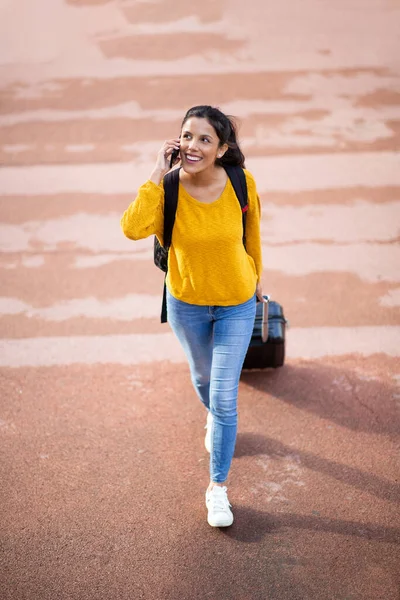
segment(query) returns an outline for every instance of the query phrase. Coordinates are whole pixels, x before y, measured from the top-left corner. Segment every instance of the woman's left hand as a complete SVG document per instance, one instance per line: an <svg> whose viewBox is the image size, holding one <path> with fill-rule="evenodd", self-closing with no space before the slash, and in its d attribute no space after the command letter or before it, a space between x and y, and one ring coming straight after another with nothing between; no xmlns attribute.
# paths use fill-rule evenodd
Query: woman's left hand
<svg viewBox="0 0 400 600"><path fill-rule="evenodd" d="M263 296L262 287L260 281L256 286L256 295L259 301L262 302L267 302L267 301Z"/></svg>

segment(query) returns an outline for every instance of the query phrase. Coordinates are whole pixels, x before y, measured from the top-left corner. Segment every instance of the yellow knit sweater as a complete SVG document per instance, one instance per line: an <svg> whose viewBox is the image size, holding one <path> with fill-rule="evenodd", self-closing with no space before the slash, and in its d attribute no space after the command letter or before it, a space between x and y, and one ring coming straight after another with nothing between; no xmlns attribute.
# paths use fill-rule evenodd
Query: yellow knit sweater
<svg viewBox="0 0 400 600"><path fill-rule="evenodd" d="M168 260L167 288L175 298L191 304L221 306L237 305L250 299L255 292L256 284L260 279L262 270L262 262L260 232L260 204L254 179L249 172L245 170L248 192L248 207L246 226L246 250L243 245L242 216L240 205L229 178L223 192L219 198L211 203L203 203L190 196L181 183L179 187L179 197ZM153 234L163 243L163 224L164 192L162 182L159 186L148 180L139 190L137 197L126 210L121 220L121 226L125 235L134 240L145 238Z"/></svg>

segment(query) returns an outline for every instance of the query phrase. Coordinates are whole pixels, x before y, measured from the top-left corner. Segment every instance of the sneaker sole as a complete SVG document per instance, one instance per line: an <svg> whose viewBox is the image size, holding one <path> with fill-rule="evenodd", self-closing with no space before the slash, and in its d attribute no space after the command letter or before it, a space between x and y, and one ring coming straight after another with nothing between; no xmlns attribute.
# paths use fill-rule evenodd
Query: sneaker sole
<svg viewBox="0 0 400 600"><path fill-rule="evenodd" d="M208 524L212 527L217 527L215 528L224 527L228 527L232 525L234 520L233 515L232 518L228 520L222 521L223 520L217 521L218 520L213 521L208 518L207 519Z"/></svg>

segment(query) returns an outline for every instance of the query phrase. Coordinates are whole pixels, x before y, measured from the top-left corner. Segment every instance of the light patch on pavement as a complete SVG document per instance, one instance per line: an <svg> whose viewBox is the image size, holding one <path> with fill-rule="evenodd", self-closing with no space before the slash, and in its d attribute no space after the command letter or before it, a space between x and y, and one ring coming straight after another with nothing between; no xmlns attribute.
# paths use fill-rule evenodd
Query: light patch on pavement
<svg viewBox="0 0 400 600"><path fill-rule="evenodd" d="M43 266L45 261L45 259L43 255L34 255L30 256L23 256L21 259L21 265L25 268L39 268Z"/></svg>
<svg viewBox="0 0 400 600"><path fill-rule="evenodd" d="M259 493L263 491L266 502L270 503L271 502L286 503L290 501L284 494L283 485L273 481L259 481L252 489L253 493Z"/></svg>
<svg viewBox="0 0 400 600"><path fill-rule="evenodd" d="M34 100L39 99L48 94L46 93L61 93L64 89L64 84L60 82L52 81L40 81L33 85L27 85L25 82L24 85L16 86L14 93L14 99L17 100L22 99L25 101L32 99ZM15 122L11 119L9 124L13 124Z"/></svg>
<svg viewBox="0 0 400 600"><path fill-rule="evenodd" d="M110 264L117 261L134 260L134 261L143 260L147 260L152 261L154 256L153 245L150 246L145 250L143 250L139 253L122 253L87 255L77 255L74 259L74 268L80 269L95 268Z"/></svg>
<svg viewBox="0 0 400 600"><path fill-rule="evenodd" d="M90 152L96 149L96 146L93 144L80 144L82 145L76 144L78 145L66 145L65 147L65 151L72 153L81 153Z"/></svg>
<svg viewBox="0 0 400 600"><path fill-rule="evenodd" d="M83 364L87 365L113 363L125 365L164 361L176 363L186 362L184 354L178 342L172 333L164 334L136 334L124 335L45 337L0 340L0 367L47 367L60 365ZM329 356L339 356L359 354L365 356L382 353L394 357L400 356L400 326L367 327L340 327L290 328L287 337L287 359L317 359Z"/></svg>
<svg viewBox="0 0 400 600"><path fill-rule="evenodd" d="M315 206L297 209L292 207L278 208L268 205L265 211L262 229L263 245L263 261L265 272L276 270L291 276L302 276L320 272L352 273L367 282L400 282L400 245L378 243L392 240L397 232L396 203L375 207L371 203L354 207L324 207L323 211ZM121 214L91 215L81 213L62 218L28 222L21 225L0 224L0 248L3 253L37 252L39 247L41 253L57 251L71 254L73 267L80 269L99 267L123 260L140 261L153 259L153 236L133 242L124 236L120 227ZM40 267L45 260L40 256L22 258L23 267ZM397 301L397 295L383 300L382 305L388 306ZM12 269L20 265L19 261L4 263L4 268ZM318 241L303 242L308 236L316 237ZM353 227L352 223L357 216L359 223ZM82 250L94 253L83 255ZM338 240L348 242L338 244ZM289 212L292 218L286 218ZM317 243L322 240L329 243Z"/></svg>
<svg viewBox="0 0 400 600"><path fill-rule="evenodd" d="M400 185L400 156L394 152L368 152L364 153L345 153L256 157L252 157L247 160L247 166L256 178L258 192L277 191L301 191L360 186L368 187L393 186ZM82 164L72 165L37 165L25 167L3 167L0 173L0 194L18 195L47 194L60 194L70 192L112 194L133 193L147 180L154 166L154 161L133 163Z"/></svg>
<svg viewBox="0 0 400 600"><path fill-rule="evenodd" d="M23 2L24 22L30 25L24 28L24 45L13 34L21 5L9 1L2 12L1 31L1 49L2 77L3 81L47 82L61 78L93 77L114 78L140 73L153 76L196 74L213 72L220 73L243 71L257 72L313 69L318 70L351 67L361 69L396 65L398 11L392 6L385 11L381 2L369 3L368 10L349 10L348 1L327 2L308 0L291 8L291 18L288 18L287 4L233 2L221 9L219 18L211 20L215 28L218 23L236 39L243 39L247 31L246 51L238 56L204 53L195 60L191 57L174 60L128 60L120 59L106 60L99 51L97 41L108 31L120 36L136 34L138 25L127 20L120 8L121 3L106 2L89 5L72 6L60 1L43 4ZM180 29L193 36L193 20L185 20ZM164 35L177 30L173 19L166 18L167 24ZM140 33L144 45L149 44L145 33ZM205 31L205 25L200 20L199 32ZM42 28L46 19L52 27ZM201 2L197 8L201 16ZM154 27L154 22L149 22L148 26Z"/></svg>
<svg viewBox="0 0 400 600"><path fill-rule="evenodd" d="M269 157L254 157L247 160L248 169L254 174L259 192L278 191L288 191L295 192L311 190L324 190L332 188L342 188L358 186L369 187L375 187L400 184L400 155L389 152L370 153L349 153L289 156Z"/></svg>
<svg viewBox="0 0 400 600"><path fill-rule="evenodd" d="M120 145L120 149L126 152L135 153L134 162L135 166L142 164L148 165L153 162L160 148L164 142L163 140L141 140L140 142Z"/></svg>
<svg viewBox="0 0 400 600"><path fill-rule="evenodd" d="M368 72L360 72L352 77L339 73L321 73L311 72L294 76L285 87L285 92L289 94L302 94L306 96L310 95L321 98L334 97L344 97L344 101L348 98L355 100L361 96L370 94L383 89L390 89L397 90L399 82L397 77L392 76L382 76L372 71Z"/></svg>
<svg viewBox="0 0 400 600"><path fill-rule="evenodd" d="M241 119L248 119L254 115L257 119L262 115L300 115L305 112L319 110L330 111L333 113L326 117L329 123L336 122L337 126L343 128L344 122L350 125L351 129L363 126L368 128L370 124L377 124L400 119L400 107L393 105L371 107L353 106L353 99L342 97L347 91L329 90L322 88L315 92L311 99L307 96L301 101L286 98L266 100L254 99L239 100L220 104L222 110ZM147 119L155 122L182 121L182 110L161 108L148 109L133 101L97 108L90 108L67 110L53 108L27 110L23 112L0 115L0 128L18 124L40 122L60 122L82 120L92 120L99 121L125 118L140 120ZM382 78L376 78L376 85L380 88L396 89L398 82L394 79L385 79L382 84ZM143 142L131 143L127 148L137 150ZM271 130L264 131L261 125L257 130L268 134ZM311 124L319 124L320 120L312 119ZM158 150L163 140L156 142ZM310 126L310 120L305 119L305 124ZM244 143L246 138L241 137L241 143ZM345 81L351 81L351 77L346 77ZM357 95L358 97L363 93L361 89ZM29 145L23 148L30 149Z"/></svg>
<svg viewBox="0 0 400 600"><path fill-rule="evenodd" d="M184 354L175 337L171 334L143 334L100 336L41 337L16 340L0 339L0 366L16 367L29 366L41 367L62 365L83 364L87 365L112 363L125 365L153 363L159 361L169 361L175 363L185 362Z"/></svg>
<svg viewBox="0 0 400 600"><path fill-rule="evenodd" d="M304 276L316 273L345 273L352 274L369 283L384 281L395 283L400 282L400 249L399 245L374 243L354 244L295 243L282 245L262 245L264 277L267 284L270 271L276 271L291 276ZM83 269L96 268L122 261L146 261L153 262L153 237L134 242L127 239L119 231L119 224L116 224L109 238L101 236L101 227L97 230L87 227L87 236L81 239L81 231L76 230L74 240L67 239L41 238L41 252L50 252L56 250L71 255L72 260L70 268ZM7 233L1 237L0 246L3 240L3 252L27 252L31 249L29 239L24 237L22 229L18 226L0 226L0 234L5 233L3 227L7 227ZM23 257L23 265L29 268L42 266L44 260L36 258L29 265L29 257ZM20 260L3 262L3 269L14 269L20 266ZM97 254L83 254L78 251L86 249ZM10 234L14 229L16 233L15 238ZM32 241L38 239L32 235Z"/></svg>
<svg viewBox="0 0 400 600"><path fill-rule="evenodd" d="M279 126L272 127L271 124L265 125L261 124L256 126L254 137L248 137L242 138L243 146L247 148L312 148L316 146L327 148L343 148L345 144L354 142L369 143L381 140L394 138L395 132L386 123L390 118L383 118L373 110L359 110L337 109L331 114L318 118L307 118L300 115L296 115L287 119ZM400 120L400 107L395 110L390 110L394 120Z"/></svg>
<svg viewBox="0 0 400 600"><path fill-rule="evenodd" d="M32 146L24 144L6 144L1 147L4 152L7 153L16 154L24 152L29 150L33 147Z"/></svg>
<svg viewBox="0 0 400 600"><path fill-rule="evenodd" d="M132 294L121 298L113 298L101 301L94 297L75 299L69 300L46 307L34 307L15 298L0 297L0 316L21 315L31 318L42 319L48 321L59 322L74 318L84 317L90 319L106 319L129 322L135 319L152 318L158 317L160 312L160 297L146 294Z"/></svg>
<svg viewBox="0 0 400 600"><path fill-rule="evenodd" d="M364 381L369 382L374 381L378 381L380 380L378 376L374 375L369 375L359 371L356 368L355 373L357 377L360 381ZM333 384L335 384L335 380L334 379Z"/></svg>
<svg viewBox="0 0 400 600"><path fill-rule="evenodd" d="M354 387L352 383L346 376L342 375L340 375L332 380L332 386L340 389L341 392L349 393L354 391Z"/></svg>
<svg viewBox="0 0 400 600"><path fill-rule="evenodd" d="M369 283L377 283L381 281L395 282L400 281L400 274L398 266L400 262L400 250L398 246L378 244L330 245L314 243L306 244L299 243L280 246L262 246L263 255L264 277L267 284L270 271L276 271L291 276L304 276L316 273L350 273ZM99 267L119 261L140 261L144 260L153 261L153 240L143 240L148 244L139 252L131 252L94 255L75 255L74 267L79 269ZM304 297L300 302L307 302Z"/></svg>
<svg viewBox="0 0 400 600"><path fill-rule="evenodd" d="M2 316L17 315L26 312L29 307L26 303L15 298L2 297L0 300L0 315Z"/></svg>
<svg viewBox="0 0 400 600"><path fill-rule="evenodd" d="M78 213L65 217L39 221L30 221L20 225L0 224L0 249L4 252L25 252L37 248L38 244L42 246L41 251L54 251L62 246L65 251L67 243L73 249L83 248L92 252L119 251L138 253L147 248L149 240L139 240L134 243L124 236L119 223L123 213L113 213L106 215L95 215L83 213Z"/></svg>
<svg viewBox="0 0 400 600"><path fill-rule="evenodd" d="M142 108L138 102L130 101L100 108L93 108L68 110L54 109L50 108L46 109L27 110L21 113L13 113L5 115L0 115L0 126L8 126L22 123L43 122L60 122L82 120L105 120L125 118L130 119L149 119L155 121L170 121L182 119L182 110L178 110L157 108L153 110ZM140 145L138 142L135 147Z"/></svg>
<svg viewBox="0 0 400 600"><path fill-rule="evenodd" d="M268 203L263 203L263 218L261 229L264 242L281 244L289 242L317 240L332 241L340 243L349 242L361 242L390 241L400 237L400 202L394 202L378 205L363 201L357 201L350 206L336 205L315 205L299 207L287 206L283 207Z"/></svg>
<svg viewBox="0 0 400 600"><path fill-rule="evenodd" d="M396 288L396 289L389 290L387 294L379 299L379 302L381 306L390 307L395 307L400 306L400 288Z"/></svg>
<svg viewBox="0 0 400 600"><path fill-rule="evenodd" d="M389 244L354 244L349 245L308 243L280 246L263 246L263 264L265 272L264 279L268 282L268 271L275 270L290 276L302 276L317 273L350 273L358 276L361 280L373 283L382 281L395 282L400 282L400 246ZM349 298L352 293L349 289Z"/></svg>
<svg viewBox="0 0 400 600"><path fill-rule="evenodd" d="M300 243L281 246L271 246L263 245L262 249L263 253L264 277L267 284L270 271L276 271L291 276L304 276L316 273L350 273L364 281L374 283L382 281L396 282L400 280L400 274L398 266L400 262L400 250L398 246L378 244L330 245L314 243L304 244ZM133 261L144 260L153 261L153 240L142 240L148 244L142 248L141 252L129 252L97 255L93 256L79 255L75 257L74 268L93 268L119 261ZM301 302L307 302L304 297Z"/></svg>
<svg viewBox="0 0 400 600"><path fill-rule="evenodd" d="M369 356L380 353L395 357L400 356L400 326L366 326L362 327L321 327L288 329L287 354L289 358L315 359L327 356L341 356L349 354L359 354L365 356Z"/></svg>
<svg viewBox="0 0 400 600"><path fill-rule="evenodd" d="M261 456L256 460L256 464L264 471L266 481L263 480L264 475L261 475L260 480L252 489L253 493L258 494L262 493L263 497L268 503L273 502L288 502L289 500L285 494L290 495L291 491L290 486L304 487L307 484L301 479L304 470L301 465L300 455L290 454L279 456L269 456L265 455Z"/></svg>
<svg viewBox="0 0 400 600"><path fill-rule="evenodd" d="M263 216L261 228L264 244L278 244L321 240L339 243L370 242L388 242L396 239L400 234L399 220L400 216L400 201L377 205L373 203L359 200L350 205L337 205L281 206L266 202L263 205ZM79 248L84 248L93 252L112 251L144 251L147 247L143 240L137 241L133 244L125 238L120 226L122 211L103 215L82 213L39 221L29 221L17 225L0 223L0 249L5 252L26 252L42 244L45 250L54 250L61 244L72 243Z"/></svg>

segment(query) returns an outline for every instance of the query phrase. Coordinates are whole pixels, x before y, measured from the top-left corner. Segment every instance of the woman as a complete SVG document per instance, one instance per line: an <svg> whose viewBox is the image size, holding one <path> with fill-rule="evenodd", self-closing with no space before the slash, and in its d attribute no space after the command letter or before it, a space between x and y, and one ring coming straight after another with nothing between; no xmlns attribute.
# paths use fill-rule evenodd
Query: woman
<svg viewBox="0 0 400 600"><path fill-rule="evenodd" d="M248 193L248 207L246 229L246 249L243 244L242 212L239 203L223 165L244 166L244 157L237 142L235 127L231 120L218 109L210 106L198 106L190 109L183 120L180 137L166 141L158 153L156 164L148 180L139 190L137 198L124 213L121 223L125 235L131 239L142 239L154 233L163 244L163 219L164 197L162 181L170 166L171 155L174 151L180 155L174 162L181 162L179 189L179 199L168 258L167 289L167 307L168 321L188 357L193 386L208 412L207 417L205 445L210 454L210 482L206 492L206 504L208 511L208 523L216 528L232 525L233 517L225 485L234 452L237 429L237 398L240 374L254 325L256 297L263 302L260 280L262 269L260 230L260 205L254 180L249 172L245 171Z"/></svg>

